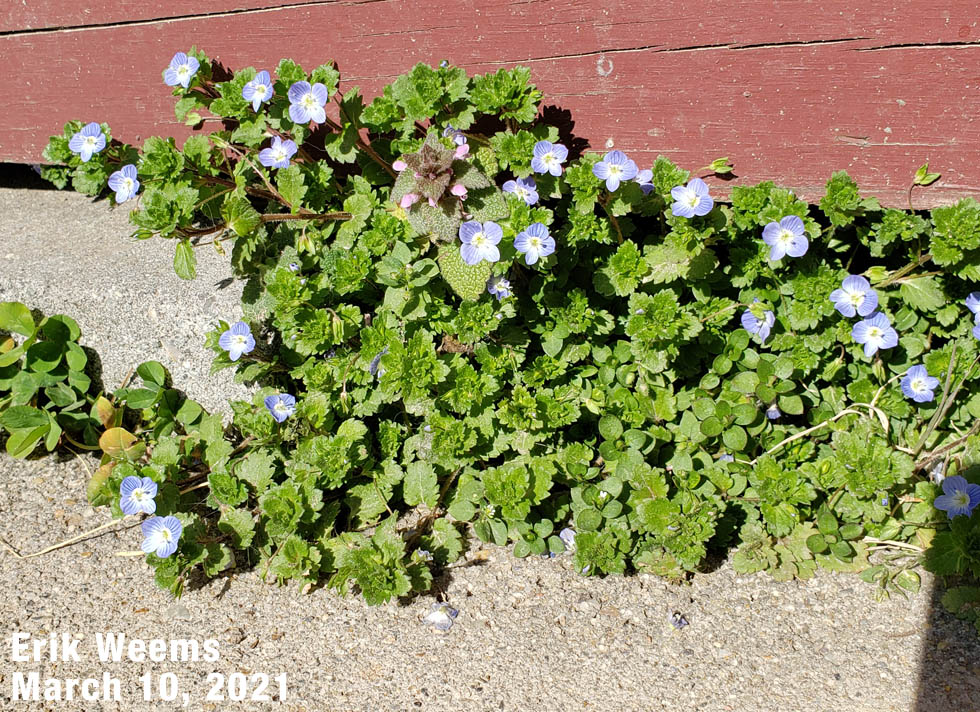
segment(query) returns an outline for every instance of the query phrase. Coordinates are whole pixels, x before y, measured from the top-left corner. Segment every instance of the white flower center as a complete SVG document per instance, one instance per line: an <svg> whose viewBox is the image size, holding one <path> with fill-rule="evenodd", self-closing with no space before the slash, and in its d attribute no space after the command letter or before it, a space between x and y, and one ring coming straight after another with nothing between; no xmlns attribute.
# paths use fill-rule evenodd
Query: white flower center
<svg viewBox="0 0 980 712"><path fill-rule="evenodd" d="M288 407L281 401L278 401L274 407L274 409L277 413L282 414L288 415L289 411Z"/></svg>
<svg viewBox="0 0 980 712"><path fill-rule="evenodd" d="M522 200L526 200L528 195L528 191L524 188L519 186L515 192Z"/></svg>
<svg viewBox="0 0 980 712"><path fill-rule="evenodd" d="M259 95L264 96L267 90L266 85L262 84L255 84L254 89L255 93Z"/></svg>
<svg viewBox="0 0 980 712"><path fill-rule="evenodd" d="M953 501L957 507L969 507L969 499L968 494L964 491L960 491L953 495Z"/></svg>
<svg viewBox="0 0 980 712"><path fill-rule="evenodd" d="M790 245L793 241L795 237L794 233L787 229L782 229L778 237L778 241L785 245Z"/></svg>
<svg viewBox="0 0 980 712"><path fill-rule="evenodd" d="M549 152L542 157L542 161L546 166L550 166L551 164L556 162L556 159L553 153Z"/></svg>
<svg viewBox="0 0 980 712"><path fill-rule="evenodd" d="M180 66L177 70L178 75L182 77L186 76L189 72L189 67L185 64Z"/></svg>
<svg viewBox="0 0 980 712"><path fill-rule="evenodd" d="M235 345L244 347L246 343L246 337L243 335L233 335L232 340Z"/></svg>
<svg viewBox="0 0 980 712"><path fill-rule="evenodd" d="M134 184L132 178L124 177L122 187L125 193L132 192Z"/></svg>
<svg viewBox="0 0 980 712"><path fill-rule="evenodd" d="M912 379L910 386L913 391L918 392L923 392L927 390L924 380L920 378Z"/></svg>
<svg viewBox="0 0 980 712"><path fill-rule="evenodd" d="M860 306L864 302L866 297L865 293L861 292L849 292L848 294L849 300L852 305L856 307Z"/></svg>
<svg viewBox="0 0 980 712"><path fill-rule="evenodd" d="M610 177L616 177L622 174L623 170L622 167L616 164L608 165L608 172Z"/></svg>
<svg viewBox="0 0 980 712"><path fill-rule="evenodd" d="M144 500L147 496L146 492L141 488L137 488L133 490L130 498L136 502L140 502Z"/></svg>
<svg viewBox="0 0 980 712"><path fill-rule="evenodd" d="M482 232L478 232L471 240L471 244L476 247L483 247L487 242L486 235Z"/></svg>
<svg viewBox="0 0 980 712"><path fill-rule="evenodd" d="M700 197L696 192L691 191L688 195L687 201L690 207L695 208L699 205L700 201Z"/></svg>
<svg viewBox="0 0 980 712"><path fill-rule="evenodd" d="M283 148L279 148L274 151L273 155L276 162L282 162L288 160L288 155L287 157L286 152Z"/></svg>
<svg viewBox="0 0 980 712"><path fill-rule="evenodd" d="M158 530L160 537L165 541L169 542L172 537L170 530L166 528L161 528L163 529Z"/></svg>
<svg viewBox="0 0 980 712"><path fill-rule="evenodd" d="M880 339L882 336L882 331L877 327L870 327L868 334L869 339L876 340Z"/></svg>
<svg viewBox="0 0 980 712"><path fill-rule="evenodd" d="M534 237L529 238L529 247L535 250L540 250L542 245L540 238Z"/></svg>
<svg viewBox="0 0 980 712"><path fill-rule="evenodd" d="M304 107L308 109L312 109L317 107L317 103L315 98L312 93L308 93L302 98L301 102Z"/></svg>
<svg viewBox="0 0 980 712"><path fill-rule="evenodd" d="M86 136L85 141L86 145L90 146L94 146L96 143L96 138L92 136Z"/></svg>

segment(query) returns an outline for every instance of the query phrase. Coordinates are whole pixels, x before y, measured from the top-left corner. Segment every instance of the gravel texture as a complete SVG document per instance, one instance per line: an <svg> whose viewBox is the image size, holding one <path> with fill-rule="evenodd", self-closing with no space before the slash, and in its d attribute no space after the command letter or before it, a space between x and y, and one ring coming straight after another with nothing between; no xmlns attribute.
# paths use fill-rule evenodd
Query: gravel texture
<svg viewBox="0 0 980 712"><path fill-rule="evenodd" d="M374 608L322 588L308 593L263 583L260 571L240 571L187 592L178 603L156 589L142 558L117 555L139 548L139 530L123 528L37 558L20 559L0 547L0 710L109 710L180 709L179 702L143 702L140 675L174 672L191 710L508 710L637 710L818 710L939 712L980 709L980 643L973 628L944 614L935 600L928 575L918 597L874 603L871 587L854 577L822 572L812 581L777 583L763 575L739 576L727 562L681 586L647 576L584 578L571 571L570 558L516 560L507 550L473 541L464 559L438 579L437 593ZM130 237L125 212L75 194L41 190L22 166L0 170L0 299L16 299L48 313L68 313L79 321L86 344L100 351L106 383L113 389L138 362L157 358L171 370L176 384L211 410L244 393L226 371L210 377L202 339L212 319L237 317L238 285L217 288L230 274L225 261L215 254L203 254L197 282L183 283L171 272L172 244L159 239L136 245ZM0 454L0 537L25 555L109 521L106 510L94 510L85 502L85 480L96 461L90 458L14 460ZM95 636L106 631L142 639L217 639L220 658L214 662L99 662ZM34 671L44 678L99 677L106 671L120 680L123 702L11 702L14 673ZM267 703L206 700L209 673L287 674L287 697ZM19 630L39 638L64 633L79 639L79 662L13 661L11 635ZM460 611L453 628L442 634L420 622L435 600L445 600ZM690 623L678 630L668 620L676 611Z"/></svg>

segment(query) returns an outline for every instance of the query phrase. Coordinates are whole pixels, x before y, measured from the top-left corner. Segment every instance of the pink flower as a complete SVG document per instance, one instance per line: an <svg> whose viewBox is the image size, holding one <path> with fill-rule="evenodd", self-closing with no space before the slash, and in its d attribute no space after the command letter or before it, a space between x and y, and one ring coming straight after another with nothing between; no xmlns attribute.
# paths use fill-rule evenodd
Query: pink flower
<svg viewBox="0 0 980 712"><path fill-rule="evenodd" d="M401 208L406 209L410 208L414 204L419 200L419 195L412 193L406 193L401 199L399 204Z"/></svg>

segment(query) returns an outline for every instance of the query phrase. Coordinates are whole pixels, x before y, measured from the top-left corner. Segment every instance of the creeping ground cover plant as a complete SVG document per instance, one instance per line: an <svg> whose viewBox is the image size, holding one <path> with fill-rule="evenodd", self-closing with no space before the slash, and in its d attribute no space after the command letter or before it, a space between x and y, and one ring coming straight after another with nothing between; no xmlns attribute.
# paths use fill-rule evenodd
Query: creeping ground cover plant
<svg viewBox="0 0 980 712"><path fill-rule="evenodd" d="M122 502L144 520L145 548L159 584L177 593L196 570L211 575L232 564L256 566L265 577L357 589L373 604L429 588L434 572L461 557L470 531L521 556L571 553L576 570L589 576L641 570L679 580L729 549L738 572L766 571L779 579L812 577L817 567L859 573L883 594L918 588L918 563L960 584L948 604L962 615L974 615L980 573L978 336L980 332L980 205L969 199L925 213L882 207L840 171L817 206L770 182L732 189L729 204L712 198L712 175L732 171L725 158L694 174L663 157L645 166L620 150L594 154L540 111L542 97L522 67L471 77L459 67L418 65L369 102L329 64L308 71L291 61L232 73L193 49L163 71L180 120L197 127L207 114L221 119L181 143L153 136L136 149L113 139L106 124L72 122L46 147L44 175L57 184L126 203L138 237L171 239L177 275L194 278L196 250L217 249L244 283L242 314L218 314L208 343L215 371L228 368L255 390L253 400L232 402L230 423L208 413L178 420L132 388L117 397L140 412L132 434L147 446L137 457L116 456L95 495L122 515ZM132 494L146 480L169 493L151 513Z"/></svg>

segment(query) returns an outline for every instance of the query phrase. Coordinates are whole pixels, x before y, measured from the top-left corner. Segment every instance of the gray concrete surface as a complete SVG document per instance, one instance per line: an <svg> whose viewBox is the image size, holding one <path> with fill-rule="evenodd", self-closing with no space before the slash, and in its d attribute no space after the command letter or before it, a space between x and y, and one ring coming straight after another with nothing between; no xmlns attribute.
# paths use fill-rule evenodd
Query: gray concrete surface
<svg viewBox="0 0 980 712"><path fill-rule="evenodd" d="M178 603L156 589L141 558L116 555L139 548L139 530L127 528L38 558L21 560L0 549L0 710L179 710L179 703L143 702L140 675L174 673L191 710L494 710L546 712L572 710L694 710L761 711L818 710L939 712L980 709L980 644L972 628L937 609L929 576L919 596L874 603L871 588L854 577L823 572L810 582L777 583L764 576L738 576L727 563L685 585L671 585L648 575L590 580L572 573L569 558L515 560L507 550L472 542L467 557L438 580L438 596L461 611L452 630L441 635L420 622L436 597L430 595L375 608L319 588L308 594L263 583L257 572L243 571L188 592ZM26 174L1 166L8 174L0 189L0 297L76 317L88 344L102 353L106 384L116 385L132 365L152 357L164 362L187 393L213 409L239 390L226 372L211 377L201 342L210 318L236 318L237 288L216 289L229 270L218 255L205 256L197 283L180 282L170 268L173 246L165 241L132 242L124 213L78 195L18 187L32 182ZM90 459L46 457L22 463L0 455L0 536L26 554L109 521L107 513L87 506L84 491ZM216 662L99 662L95 635L108 631L145 639L217 639L219 658ZM121 680L122 703L12 702L13 675L31 671L46 677L100 678L105 671ZM209 673L287 674L287 698L266 703L206 700ZM40 637L62 632L78 638L79 662L15 662L10 637L17 631ZM677 631L667 620L674 610L683 614L690 624Z"/></svg>

